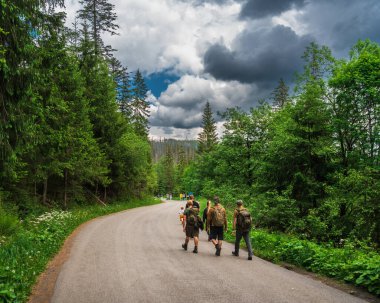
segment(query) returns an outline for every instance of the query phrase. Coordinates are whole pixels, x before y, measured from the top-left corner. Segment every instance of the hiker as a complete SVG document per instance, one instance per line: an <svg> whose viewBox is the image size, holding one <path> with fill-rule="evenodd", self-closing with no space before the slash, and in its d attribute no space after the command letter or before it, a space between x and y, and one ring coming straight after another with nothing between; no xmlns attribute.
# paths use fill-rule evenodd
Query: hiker
<svg viewBox="0 0 380 303"><path fill-rule="evenodd" d="M198 208L196 209L200 210L200 207L199 202L195 201L194 195L191 194L189 199L193 202L193 208Z"/></svg>
<svg viewBox="0 0 380 303"><path fill-rule="evenodd" d="M193 203L190 199L188 202L188 207L184 212L184 219L182 223L183 225L183 230L186 234L185 244L182 244L182 249L187 250L190 238L194 238L194 248L193 253L198 253L199 233L199 228L203 229L203 226L201 218L199 216L199 209L195 208L193 208Z"/></svg>
<svg viewBox="0 0 380 303"><path fill-rule="evenodd" d="M239 257L239 250L241 238L243 237L245 241L248 251L248 260L252 260L253 254L250 239L250 233L252 222L251 215L247 209L243 207L243 200L237 200L236 203L237 207L234 212L233 223L233 229L236 229L235 250L231 253L235 256Z"/></svg>
<svg viewBox="0 0 380 303"><path fill-rule="evenodd" d="M206 222L207 220L207 215L211 207L211 201L209 200L207 200L207 204L206 207L203 212L203 222ZM208 241L211 241L210 233L207 229L208 239Z"/></svg>
<svg viewBox="0 0 380 303"><path fill-rule="evenodd" d="M207 227L210 233L211 240L214 245L216 250L215 255L219 257L221 252L222 246L222 242L224 238L224 231L227 231L227 223L226 212L224 208L220 205L218 196L214 196L214 206L210 208L208 212L207 219Z"/></svg>

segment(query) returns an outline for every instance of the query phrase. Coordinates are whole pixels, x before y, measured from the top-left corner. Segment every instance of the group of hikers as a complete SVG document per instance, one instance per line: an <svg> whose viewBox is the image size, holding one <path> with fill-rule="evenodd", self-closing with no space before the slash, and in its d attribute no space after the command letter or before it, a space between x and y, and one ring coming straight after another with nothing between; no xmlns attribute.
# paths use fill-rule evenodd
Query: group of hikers
<svg viewBox="0 0 380 303"><path fill-rule="evenodd" d="M190 238L194 238L194 246L193 253L198 253L199 237L200 230L206 230L208 235L208 240L214 244L215 248L215 255L220 256L222 248L222 243L224 239L224 234L228 229L226 210L221 204L218 196L213 197L214 203L213 207L210 200L207 201L207 206L204 210L202 219L199 214L200 210L200 204L195 200L193 195L190 195L186 205L186 210L181 207L180 218L183 229L186 235L185 242L182 246L184 250L188 249ZM253 254L250 239L250 231L252 224L251 216L248 210L244 208L242 200L237 200L233 218L233 229L236 230L235 249L231 254L235 256L239 256L240 240L244 238L248 251L248 260L252 260Z"/></svg>

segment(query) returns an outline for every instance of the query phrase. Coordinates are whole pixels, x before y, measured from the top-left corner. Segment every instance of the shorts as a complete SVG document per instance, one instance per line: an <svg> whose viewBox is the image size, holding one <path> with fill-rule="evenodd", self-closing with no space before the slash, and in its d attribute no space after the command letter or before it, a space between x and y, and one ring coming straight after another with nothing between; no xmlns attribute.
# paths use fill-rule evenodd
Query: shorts
<svg viewBox="0 0 380 303"><path fill-rule="evenodd" d="M225 239L224 238L224 226L211 226L210 229L210 238L216 240L216 239L221 240Z"/></svg>
<svg viewBox="0 0 380 303"><path fill-rule="evenodd" d="M195 237L199 237L199 228L197 228L193 226L186 225L186 237L190 237L193 238Z"/></svg>

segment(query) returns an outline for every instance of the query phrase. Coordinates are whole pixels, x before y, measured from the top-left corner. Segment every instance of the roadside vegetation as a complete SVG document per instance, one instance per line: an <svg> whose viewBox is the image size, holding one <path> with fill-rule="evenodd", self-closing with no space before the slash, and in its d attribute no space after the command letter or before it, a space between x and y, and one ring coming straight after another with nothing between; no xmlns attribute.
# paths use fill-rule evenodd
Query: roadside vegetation
<svg viewBox="0 0 380 303"><path fill-rule="evenodd" d="M0 214L0 250L0 302L26 302L30 293L32 287L36 281L37 277L44 271L47 264L60 249L66 238L80 225L85 222L97 217L137 207L151 205L160 203L160 200L155 198L147 198L143 199L112 203L106 206L98 205L76 207L70 210L61 210L57 209L51 210L41 209L37 212L26 217L21 223L16 218L9 215Z"/></svg>

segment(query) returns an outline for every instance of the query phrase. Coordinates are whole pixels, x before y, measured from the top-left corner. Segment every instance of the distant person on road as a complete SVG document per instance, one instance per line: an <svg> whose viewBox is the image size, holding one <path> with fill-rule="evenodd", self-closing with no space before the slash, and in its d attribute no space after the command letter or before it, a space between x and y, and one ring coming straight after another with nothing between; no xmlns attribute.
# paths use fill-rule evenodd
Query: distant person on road
<svg viewBox="0 0 380 303"><path fill-rule="evenodd" d="M196 209L200 210L200 207L199 202L195 201L194 195L190 195L190 200L191 200L193 204L193 208L198 208Z"/></svg>
<svg viewBox="0 0 380 303"><path fill-rule="evenodd" d="M203 222L207 222L207 215L211 207L211 201L209 200L207 200L207 205L203 212L203 218L202 216ZM207 231L208 237L208 241L211 241L210 233L208 229Z"/></svg>
<svg viewBox="0 0 380 303"><path fill-rule="evenodd" d="M193 204L191 200L189 200L187 204L188 204L188 208L184 211L183 230L186 234L185 243L181 245L184 250L187 250L189 241L190 241L190 237L194 239L194 248L193 253L198 253L199 234L200 220L199 213L199 209L193 208Z"/></svg>
<svg viewBox="0 0 380 303"><path fill-rule="evenodd" d="M180 222L182 223L184 219L184 208L185 207L181 206L180 210L178 214L179 214Z"/></svg>
<svg viewBox="0 0 380 303"><path fill-rule="evenodd" d="M248 260L252 260L253 253L252 250L250 238L250 232L252 225L252 221L251 216L248 210L243 207L243 200L237 200L236 203L237 206L234 212L233 223L233 229L236 229L235 250L231 253L235 256L239 256L239 252L240 242L242 238L244 238L248 251Z"/></svg>
<svg viewBox="0 0 380 303"><path fill-rule="evenodd" d="M224 238L224 231L227 231L227 223L226 212L224 208L220 205L218 196L214 196L214 206L210 208L207 217L207 227L210 233L211 240L214 245L216 250L215 255L219 257L221 252L222 246L222 242Z"/></svg>

